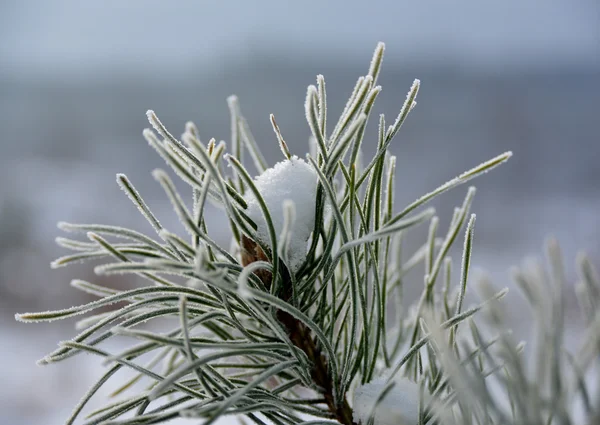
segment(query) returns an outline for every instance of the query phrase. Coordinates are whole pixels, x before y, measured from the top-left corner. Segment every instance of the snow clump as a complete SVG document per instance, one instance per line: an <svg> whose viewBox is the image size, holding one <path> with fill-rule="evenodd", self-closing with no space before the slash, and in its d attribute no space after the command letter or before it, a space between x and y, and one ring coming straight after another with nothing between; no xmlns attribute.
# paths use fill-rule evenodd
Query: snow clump
<svg viewBox="0 0 600 425"><path fill-rule="evenodd" d="M289 262L288 267L291 272L296 272L306 257L307 247L307 242L314 228L317 179L317 174L311 165L296 156L292 156L289 160L278 162L274 167L267 169L254 179L254 183L264 199L271 216L279 244L284 224L284 201L292 201L295 206L295 219L291 227L291 239L289 245ZM270 240L267 225L258 201L252 192L248 190L244 198L248 204L247 214L257 225L257 235L261 242L270 246Z"/></svg>
<svg viewBox="0 0 600 425"><path fill-rule="evenodd" d="M420 386L409 380L405 378L394 381L395 384L378 404L375 411L374 425L413 425L418 423ZM368 383L357 387L354 392L353 415L354 422L366 425L373 408L379 397L386 387L386 378L378 378ZM427 394L424 394L426 402L428 398Z"/></svg>

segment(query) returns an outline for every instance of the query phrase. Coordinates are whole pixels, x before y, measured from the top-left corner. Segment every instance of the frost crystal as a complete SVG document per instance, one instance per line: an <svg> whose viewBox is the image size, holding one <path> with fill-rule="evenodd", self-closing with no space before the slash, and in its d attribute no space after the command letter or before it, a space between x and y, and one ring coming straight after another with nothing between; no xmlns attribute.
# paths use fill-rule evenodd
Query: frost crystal
<svg viewBox="0 0 600 425"><path fill-rule="evenodd" d="M412 382L407 379L395 381L395 384L387 394L379 402L375 410L374 425L413 425L418 422L419 408L419 396L420 390L419 385ZM376 402L386 387L386 379L382 378L378 378L369 383L359 386L354 393L353 414L355 422L366 425Z"/></svg>
<svg viewBox="0 0 600 425"><path fill-rule="evenodd" d="M254 179L254 183L261 194L269 210L277 236L279 241L284 225L284 201L289 200L295 204L295 220L291 227L291 237L289 245L289 261L288 268L293 272L297 271L306 256L307 242L314 227L317 175L313 168L303 160L293 155L289 160L280 161L273 167L266 170ZM245 197L248 204L247 214L258 225L257 234L262 243L270 245L270 241L267 226L259 204L254 195L249 190Z"/></svg>

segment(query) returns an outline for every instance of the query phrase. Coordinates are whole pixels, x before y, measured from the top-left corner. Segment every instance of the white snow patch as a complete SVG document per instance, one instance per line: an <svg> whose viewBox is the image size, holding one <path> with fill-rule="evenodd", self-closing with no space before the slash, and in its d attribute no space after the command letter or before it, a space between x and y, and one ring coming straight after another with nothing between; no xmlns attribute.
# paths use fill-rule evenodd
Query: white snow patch
<svg viewBox="0 0 600 425"><path fill-rule="evenodd" d="M284 224L284 201L288 200L295 204L295 219L291 228L291 237L289 245L289 261L287 265L291 272L296 272L305 258L307 250L307 242L314 227L315 219L315 214L317 175L314 169L310 165L300 158L294 156L289 160L280 161L273 167L266 170L254 179L254 183L263 197L271 216L279 244ZM264 243L271 246L267 225L258 201L250 190L244 197L248 204L247 215L258 225L257 234L259 239Z"/></svg>
<svg viewBox="0 0 600 425"><path fill-rule="evenodd" d="M404 378L394 381L395 385L393 387L378 404L375 413L375 425L413 425L418 422L420 385ZM353 421L366 425L374 405L386 386L386 378L377 378L369 383L357 387L354 392L353 415Z"/></svg>

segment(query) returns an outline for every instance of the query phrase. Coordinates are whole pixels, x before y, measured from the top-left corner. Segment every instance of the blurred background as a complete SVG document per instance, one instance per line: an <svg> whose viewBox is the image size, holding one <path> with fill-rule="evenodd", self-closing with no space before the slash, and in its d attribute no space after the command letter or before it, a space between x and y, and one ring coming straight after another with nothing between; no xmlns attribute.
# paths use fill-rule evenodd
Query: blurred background
<svg viewBox="0 0 600 425"><path fill-rule="evenodd" d="M282 159L267 116L273 111L292 152L304 156L309 129L304 120L305 89L320 72L326 77L332 126L359 75L365 74L376 42L387 42L386 58L380 80L383 90L374 112L394 119L414 78L422 79L417 105L390 150L397 155L397 209L468 168L507 150L515 152L509 163L477 180L478 193L472 211L478 214L473 264L488 271L498 286L510 285L507 270L529 256L541 256L544 237L554 234L562 245L569 282L577 280L573 262L577 251L584 248L597 266L600 262L600 145L598 119L600 96L600 4L597 0L409 1L206 1L106 0L101 2L0 0L0 341L0 424L62 424L84 390L103 372L98 359L82 356L52 367L38 368L33 363L75 333L72 322L30 325L13 322L15 312L63 308L89 300L68 287L72 277L99 281L88 265L50 271L49 262L66 253L54 245L57 220L126 225L152 235L151 230L115 184L115 173L126 172L166 227L177 227L176 219L162 191L149 174L155 167L166 167L142 138L146 109L154 109L173 134L180 135L187 120L197 123L202 139L229 140L229 120L226 97L235 94L270 164ZM434 202L442 217L441 230L448 224L447 216L466 194L464 186ZM519 309L521 299L515 290L509 298L517 331L526 336L529 317ZM368 146L366 154L374 152L376 128L371 126ZM219 212L212 209L209 219L219 227ZM227 234L216 232L212 236L227 245ZM575 313L569 316L574 327L578 318Z"/></svg>

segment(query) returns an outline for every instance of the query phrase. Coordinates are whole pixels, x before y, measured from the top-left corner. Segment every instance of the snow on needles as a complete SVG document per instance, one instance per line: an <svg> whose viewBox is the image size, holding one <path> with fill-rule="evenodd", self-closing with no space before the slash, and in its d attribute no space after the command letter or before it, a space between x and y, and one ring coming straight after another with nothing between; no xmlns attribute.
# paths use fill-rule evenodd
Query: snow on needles
<svg viewBox="0 0 600 425"><path fill-rule="evenodd" d="M295 206L295 219L291 226L291 237L289 243L289 261L287 265L291 272L296 272L306 256L307 248L307 242L314 227L317 178L316 172L310 165L294 155L291 159L279 162L273 167L266 170L254 179L254 183L264 199L270 213L279 243L284 225L284 201L292 201ZM247 215L258 225L257 234L260 241L270 246L268 228L258 201L252 192L248 191L244 198L248 204Z"/></svg>
<svg viewBox="0 0 600 425"><path fill-rule="evenodd" d="M419 385L405 378L394 381L394 385L384 397L380 401L375 410L375 425L413 425L418 422L419 414L419 399L420 389ZM386 387L386 379L382 378L377 378L371 382L357 387L354 392L353 414L353 418L356 423L360 423L366 425L371 414L374 406ZM423 398L428 399L427 393Z"/></svg>

